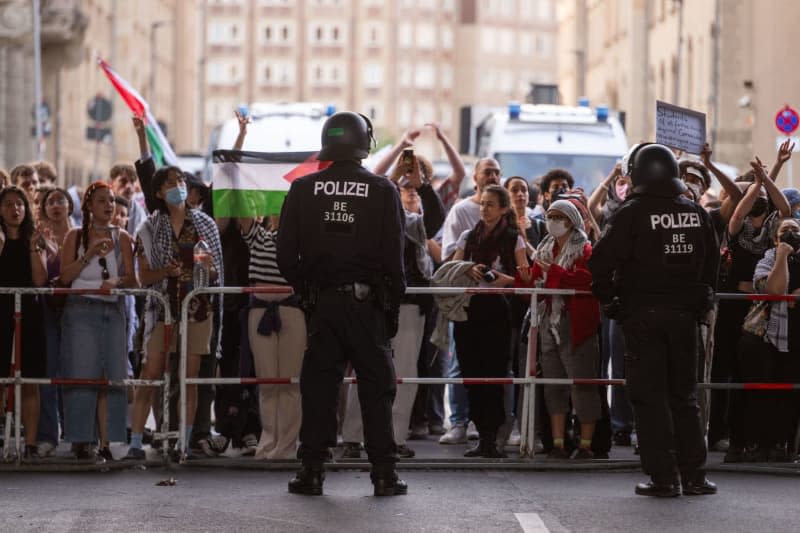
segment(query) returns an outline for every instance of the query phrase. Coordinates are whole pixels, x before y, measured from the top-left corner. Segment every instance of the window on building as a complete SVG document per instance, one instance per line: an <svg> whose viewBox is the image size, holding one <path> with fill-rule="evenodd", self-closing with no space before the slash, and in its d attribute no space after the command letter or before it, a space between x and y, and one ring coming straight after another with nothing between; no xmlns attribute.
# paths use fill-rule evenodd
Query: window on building
<svg viewBox="0 0 800 533"><path fill-rule="evenodd" d="M322 66L318 65L314 67L314 80L317 82L321 82L323 79L323 71Z"/></svg>
<svg viewBox="0 0 800 533"><path fill-rule="evenodd" d="M239 31L237 26L233 23L230 27L230 33L231 39L236 40L237 40Z"/></svg>
<svg viewBox="0 0 800 533"><path fill-rule="evenodd" d="M338 27L334 26L332 29L331 33L332 39L334 42L338 42L339 40L340 35L340 31Z"/></svg>
<svg viewBox="0 0 800 533"><path fill-rule="evenodd" d="M399 45L404 48L412 47L413 35L413 31L412 27L409 23L405 22L401 23L398 29L398 37Z"/></svg>
<svg viewBox="0 0 800 533"><path fill-rule="evenodd" d="M363 73L364 81L364 86L370 88L379 88L383 83L383 66L379 63L371 63L373 62L365 64Z"/></svg>
<svg viewBox="0 0 800 533"><path fill-rule="evenodd" d="M420 23L417 27L416 43L419 48L430 49L435 47L436 43L436 35L434 27L432 24Z"/></svg>
<svg viewBox="0 0 800 533"><path fill-rule="evenodd" d="M412 82L412 74L411 65L406 62L400 62L397 68L397 73L399 85L402 88L406 88L411 86Z"/></svg>
<svg viewBox="0 0 800 533"><path fill-rule="evenodd" d="M416 64L415 69L415 86L418 88L430 88L434 86L435 78L435 70L433 64L426 62L421 62Z"/></svg>
<svg viewBox="0 0 800 533"><path fill-rule="evenodd" d="M491 31L484 31L481 35L482 43L482 47L485 52L495 52L495 32L490 30Z"/></svg>
<svg viewBox="0 0 800 533"><path fill-rule="evenodd" d="M317 43L322 42L323 40L323 28L319 26L317 26L315 30L315 39Z"/></svg>
<svg viewBox="0 0 800 533"><path fill-rule="evenodd" d="M288 42L290 37L290 31L288 27L286 26L282 26L281 31L281 40L284 42Z"/></svg>
<svg viewBox="0 0 800 533"><path fill-rule="evenodd" d="M338 82L339 80L339 70L338 66L333 65L335 66L331 66L329 73L330 73L330 80L333 82Z"/></svg>
<svg viewBox="0 0 800 533"><path fill-rule="evenodd" d="M264 29L264 36L265 40L269 42L270 41L272 40L272 30L271 26L266 26Z"/></svg>
<svg viewBox="0 0 800 533"><path fill-rule="evenodd" d="M271 81L271 76L272 72L270 66L266 66L263 70L263 79L268 82Z"/></svg>
<svg viewBox="0 0 800 533"><path fill-rule="evenodd" d="M454 45L453 33L451 28L445 26L441 28L439 33L441 46L445 49L452 49Z"/></svg>
<svg viewBox="0 0 800 533"><path fill-rule="evenodd" d="M443 64L440 68L440 83L443 88L448 89L453 88L453 67L448 64Z"/></svg>

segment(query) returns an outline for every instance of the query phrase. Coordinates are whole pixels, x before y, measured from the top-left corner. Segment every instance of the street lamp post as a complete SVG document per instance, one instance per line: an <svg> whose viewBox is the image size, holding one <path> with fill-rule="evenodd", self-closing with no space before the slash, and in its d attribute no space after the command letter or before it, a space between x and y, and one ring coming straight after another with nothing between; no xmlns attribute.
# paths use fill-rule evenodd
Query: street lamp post
<svg viewBox="0 0 800 533"><path fill-rule="evenodd" d="M41 23L40 0L32 0L32 7L33 36L34 58L34 108L36 147L35 148L37 161L43 159L43 134L41 110L42 106L42 88L41 55Z"/></svg>

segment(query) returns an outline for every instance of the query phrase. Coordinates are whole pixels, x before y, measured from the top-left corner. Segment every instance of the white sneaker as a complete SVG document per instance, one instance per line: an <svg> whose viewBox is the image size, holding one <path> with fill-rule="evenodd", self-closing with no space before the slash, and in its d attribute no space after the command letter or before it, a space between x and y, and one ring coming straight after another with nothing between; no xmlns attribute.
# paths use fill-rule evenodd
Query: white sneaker
<svg viewBox="0 0 800 533"><path fill-rule="evenodd" d="M476 428L474 422L470 421L467 427L466 434L468 440L477 440L480 438L479 433Z"/></svg>
<svg viewBox="0 0 800 533"><path fill-rule="evenodd" d="M38 453L41 458L54 457L56 450L56 446L49 442L43 442L38 444Z"/></svg>
<svg viewBox="0 0 800 533"><path fill-rule="evenodd" d="M467 442L466 428L463 425L457 424L451 427L445 434L440 437L439 442L441 444L463 444Z"/></svg>
<svg viewBox="0 0 800 533"><path fill-rule="evenodd" d="M509 446L520 447L521 437L518 428L514 427L511 432L505 444Z"/></svg>
<svg viewBox="0 0 800 533"><path fill-rule="evenodd" d="M543 443L539 435L535 436L534 445L534 452L535 454L539 454L543 453L544 449Z"/></svg>

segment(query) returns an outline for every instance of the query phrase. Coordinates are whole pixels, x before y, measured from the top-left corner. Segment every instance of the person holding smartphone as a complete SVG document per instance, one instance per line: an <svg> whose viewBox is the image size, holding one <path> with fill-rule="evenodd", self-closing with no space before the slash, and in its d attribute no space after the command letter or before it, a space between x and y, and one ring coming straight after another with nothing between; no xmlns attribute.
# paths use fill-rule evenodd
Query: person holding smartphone
<svg viewBox="0 0 800 533"><path fill-rule="evenodd" d="M517 227L517 222L508 191L500 185L489 185L482 192L480 202L480 220L474 228L464 231L457 241L454 261L474 261L470 276L483 287L505 287L515 284L517 271L525 281L529 281L526 247ZM463 377L507 377L510 352L511 314L508 298L499 294L474 294L470 300L467 321L453 323L455 342ZM467 457L501 458L507 456L497 445L498 432L505 419L503 385L466 385L470 415L479 433L479 444L463 454Z"/></svg>
<svg viewBox="0 0 800 533"><path fill-rule="evenodd" d="M795 383L800 377L800 308L795 301L756 301L752 305L744 321L742 336L739 341L738 358L744 382L776 383L781 382ZM745 392L743 410L746 445L752 450L750 459L757 462L784 462L789 460L800 413L797 391L770 391ZM753 283L757 293L780 296L800 294L800 222L792 218L782 218L778 224L773 239L774 247L767 250L755 269Z"/></svg>

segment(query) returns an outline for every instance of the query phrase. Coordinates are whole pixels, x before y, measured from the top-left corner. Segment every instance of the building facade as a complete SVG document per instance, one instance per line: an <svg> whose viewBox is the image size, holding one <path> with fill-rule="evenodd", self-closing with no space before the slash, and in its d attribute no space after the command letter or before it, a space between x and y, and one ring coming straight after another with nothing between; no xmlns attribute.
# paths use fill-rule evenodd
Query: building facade
<svg viewBox="0 0 800 533"><path fill-rule="evenodd" d="M800 18L800 4L784 0L711 0L704 2L669 0L564 0L558 3L558 80L565 101L574 101L581 96L626 112L628 135L630 142L654 137L655 100L660 99L706 113L708 138L712 145L715 158L744 170L754 153L769 162L773 162L778 132L773 123L776 113L786 104L800 105L800 72L786 66L786 61L793 53L791 40L785 38ZM784 184L790 178L787 170L781 179Z"/></svg>
<svg viewBox="0 0 800 533"><path fill-rule="evenodd" d="M238 105L261 101L316 101L358 111L371 117L382 141L396 139L406 129L437 121L453 140L457 139L459 107L472 104L499 105L524 98L532 81L555 82L555 0L206 0L204 57L205 73L203 120L204 138L208 138L213 128L230 118ZM422 151L438 157L436 141L430 136L422 136L419 142Z"/></svg>
<svg viewBox="0 0 800 533"><path fill-rule="evenodd" d="M138 155L138 147L131 123L132 115L97 65L97 58L103 58L149 102L153 114L165 125L168 137L177 151L195 151L200 143L197 76L200 44L200 0L41 0L42 84L43 99L49 111L48 133L44 140L44 159L55 163L62 184L82 184L105 175L115 161L133 161ZM0 89L0 165L7 168L35 159L37 146L33 135L34 73L31 2L27 0L0 1L0 76L4 81ZM86 113L89 103L97 95L111 100L113 114L108 122L94 123ZM111 131L98 141L89 138L88 129L97 127Z"/></svg>

